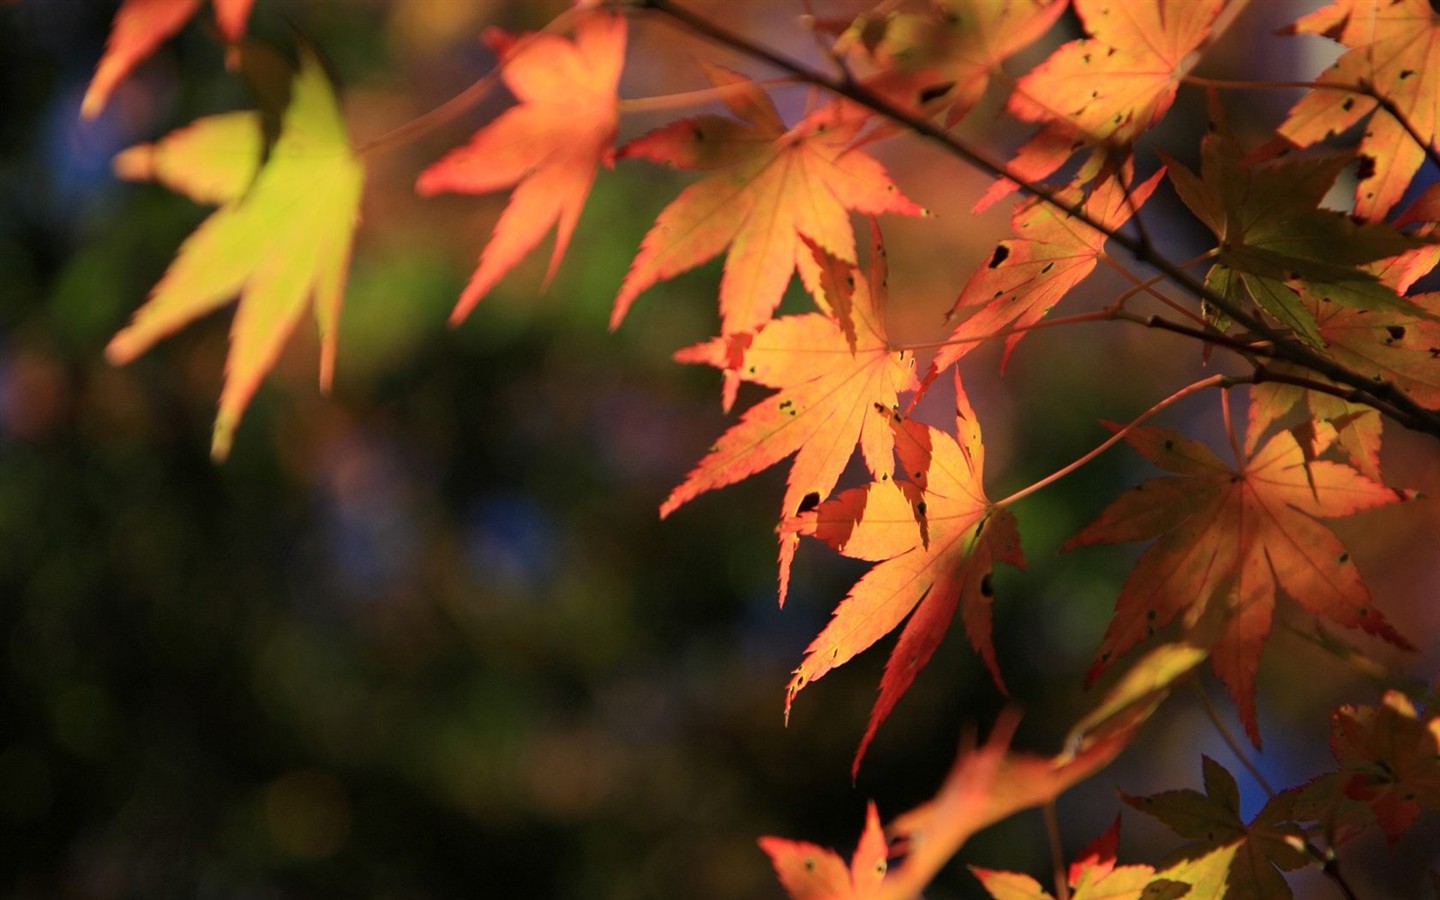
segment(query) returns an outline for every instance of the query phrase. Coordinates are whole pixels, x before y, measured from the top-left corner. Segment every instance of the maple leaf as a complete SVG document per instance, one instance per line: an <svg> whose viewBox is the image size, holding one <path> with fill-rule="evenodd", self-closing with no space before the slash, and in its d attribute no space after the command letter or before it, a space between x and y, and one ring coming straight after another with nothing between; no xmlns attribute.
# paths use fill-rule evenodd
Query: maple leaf
<svg viewBox="0 0 1440 900"><path fill-rule="evenodd" d="M1156 900L1156 892L1144 893L1153 880L1154 868L1147 865L1117 866L1116 852L1118 847L1120 820L1118 815L1112 825L1083 849L1067 870L1067 882L1072 900L1140 900L1143 894L1146 900ZM980 881L995 900L1051 900L1052 896L1036 880L1025 874L970 866L970 870Z"/></svg>
<svg viewBox="0 0 1440 900"><path fill-rule="evenodd" d="M1429 239L1407 235L1384 223L1359 223L1338 212L1317 207L1351 157L1347 153L1305 158L1279 158L1256 164L1246 163L1239 146L1223 133L1211 133L1203 139L1200 176L1163 153L1173 186L1184 202L1215 234L1219 242L1218 260L1206 278L1207 286L1241 304L1250 299L1302 338L1316 346L1325 346L1313 313L1301 297L1357 308L1419 313L1415 306L1363 266L1425 245Z"/></svg>
<svg viewBox="0 0 1440 900"><path fill-rule="evenodd" d="M1340 0L1295 22L1292 32L1328 35L1350 49L1316 79L1319 86L1300 98L1277 133L1298 146L1308 146L1342 132L1373 112L1357 149L1364 161L1355 191L1355 214L1368 219L1382 219L1400 199L1425 157L1425 149L1410 136L1403 124L1378 104L1371 91L1385 98L1417 131L1421 139L1433 146L1440 121L1440 17L1426 0Z"/></svg>
<svg viewBox="0 0 1440 900"><path fill-rule="evenodd" d="M856 770L875 732L936 650L961 602L966 635L1003 691L991 637L992 569L996 561L1024 565L1014 515L991 504L982 490L984 454L979 427L957 374L956 381L956 437L912 420L892 418L897 454L909 481L881 480L845 492L783 524L783 530L815 537L847 556L880 562L857 582L835 610L829 624L809 646L787 689L786 711L802 688L850 659L910 617L886 665L879 694L854 761Z"/></svg>
<svg viewBox="0 0 1440 900"><path fill-rule="evenodd" d="M416 192L428 196L443 192L485 193L516 186L450 318L459 323L495 284L529 252L554 225L558 229L545 283L549 283L564 255L592 185L598 164L613 165L613 142L618 126L617 90L627 42L624 18L594 11L580 19L573 43L556 35L541 33L513 36L497 28L486 29L485 40L502 60L502 80L520 102L473 135L470 141L425 169L416 180Z"/></svg>
<svg viewBox="0 0 1440 900"><path fill-rule="evenodd" d="M1338 840L1344 840L1359 832L1372 816L1392 844L1409 828L1422 810L1440 810L1440 716L1421 717L1413 703L1403 694L1391 689L1377 705L1343 705L1333 712L1331 722L1330 747L1341 771L1321 776L1302 788L1302 804L1321 811L1313 816L1339 831Z"/></svg>
<svg viewBox="0 0 1440 900"><path fill-rule="evenodd" d="M81 116L85 119L92 119L101 113L117 85L162 43L181 29L199 10L202 0L124 0L115 15L105 51L82 101ZM243 35L254 0L214 0L215 16L223 37L231 45L238 43Z"/></svg>
<svg viewBox="0 0 1440 900"><path fill-rule="evenodd" d="M202 120L153 145L130 150L120 157L120 173L157 178L204 201L224 203L186 240L146 303L106 347L107 358L118 365L130 361L162 337L240 295L211 448L217 459L227 455L235 426L266 371L270 369L312 294L321 340L320 383L327 390L333 376L336 330L364 178L363 167L351 151L336 97L319 62L308 51L303 53L278 138L259 169L259 118L253 114L234 114Z"/></svg>
<svg viewBox="0 0 1440 900"><path fill-rule="evenodd" d="M882 71L864 81L866 88L896 101L899 105L931 111L946 109L946 126L954 126L979 100L1004 60L1025 48L1051 28L1067 6L1062 0L939 0L921 12L889 11L881 18L859 15L837 43L837 52L857 48Z"/></svg>
<svg viewBox="0 0 1440 900"><path fill-rule="evenodd" d="M958 296L950 316L968 310L972 313L953 330L934 359L925 380L927 384L987 338L1010 328L1025 329L1042 319L1067 292L1091 273L1107 239L1107 232L1095 230L1049 203L1033 199L1018 204L1010 222L1014 238L999 243L986 264L972 275ZM1091 191L1075 184L1056 195L1062 203L1079 205L1109 232L1117 230L1147 201L1163 174L1163 169L1131 190L1118 178L1106 178ZM1006 336L1002 367L1026 332L1018 330Z"/></svg>
<svg viewBox="0 0 1440 900"><path fill-rule="evenodd" d="M1229 690L1252 741L1259 745L1254 703L1254 681L1263 644L1269 635L1277 591L1281 591L1310 611L1347 627L1359 627L1404 648L1410 645L1373 606L1353 562L1338 538L1318 521L1412 498L1414 493L1389 488L1340 463L1312 458L1334 442L1334 430L1318 425L1315 445L1307 451L1289 430L1274 435L1236 469L1226 465L1204 446L1167 428L1140 427L1126 434L1126 440L1149 461L1174 475L1141 483L1108 507L1098 519L1064 544L1066 550L1094 543L1158 539L1142 555L1124 585L1089 678L1093 678L1116 657L1185 611L1187 624L1194 625L1215 604L1225 621L1212 655L1212 666Z"/></svg>
<svg viewBox="0 0 1440 900"><path fill-rule="evenodd" d="M891 349L885 325L887 267L880 230L872 218L869 278L812 243L810 247L821 272L821 297L834 314L819 313L782 317L770 321L741 345L737 360L729 339L721 338L677 352L678 361L708 363L737 373L739 377L779 391L747 411L660 506L662 518L701 493L741 480L795 453L782 506L782 517L798 513L804 498L829 496L858 443L869 472L877 479L889 480L894 470L894 435L887 421L874 410L895 408L899 393L916 389L913 354ZM780 602L783 606L798 535L789 532L780 536Z"/></svg>
<svg viewBox="0 0 1440 900"><path fill-rule="evenodd" d="M1122 793L1122 798L1129 806L1158 818L1179 835L1199 842L1185 854L1193 859L1224 849L1229 857L1224 880L1224 896L1236 900L1267 900L1293 896L1280 870L1290 871L1310 864L1303 831L1292 819L1293 791L1273 796L1248 825L1241 817L1239 790L1234 778L1225 768L1207 756L1203 759L1204 794L1190 789L1166 791L1152 796L1138 797ZM1173 873L1161 872L1163 878L1174 879Z"/></svg>
<svg viewBox="0 0 1440 900"><path fill-rule="evenodd" d="M646 235L617 296L610 324L617 327L638 295L652 285L705 262L729 245L719 291L722 336L754 331L771 318L795 270L813 296L819 292L820 269L802 235L839 261L854 264L857 256L848 212L924 215L925 211L903 195L876 160L851 146L867 119L843 100L826 105L787 130L768 95L749 78L711 66L706 70L737 119L709 115L678 121L634 140L619 151L619 157L639 157L685 169L715 171L711 176L687 187L662 212Z"/></svg>
<svg viewBox="0 0 1440 900"><path fill-rule="evenodd" d="M1125 153L1137 137L1154 126L1173 103L1181 77L1199 60L1196 52L1209 40L1211 28L1224 4L1222 0L1076 0L1074 8L1090 37L1067 42L1019 80L1008 102L1009 112L1025 121L1042 123L1046 126L1019 151L1010 169L1030 182L1039 181L1056 170L1081 146L1094 145ZM983 196L976 209L983 209L1015 189L1015 183L1002 179Z"/></svg>
<svg viewBox="0 0 1440 900"><path fill-rule="evenodd" d="M792 900L864 900L871 897L886 874L888 848L875 804L871 802L867 805L866 823L849 867L834 851L811 843L770 836L759 838L759 845L770 857L776 873Z"/></svg>

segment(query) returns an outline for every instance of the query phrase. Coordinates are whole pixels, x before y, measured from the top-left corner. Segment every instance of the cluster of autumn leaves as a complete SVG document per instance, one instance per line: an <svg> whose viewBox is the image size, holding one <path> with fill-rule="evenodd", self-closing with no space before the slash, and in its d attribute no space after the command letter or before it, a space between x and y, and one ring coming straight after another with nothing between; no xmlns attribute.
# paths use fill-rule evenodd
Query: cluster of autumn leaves
<svg viewBox="0 0 1440 900"><path fill-rule="evenodd" d="M969 640L1004 689L991 637L991 571L997 562L1024 565L1011 502L985 496L982 434L954 364L982 342L1002 338L1008 354L1103 259L1105 243L1135 218L1163 178L1216 239L1191 309L1165 297L1184 327L1256 365L1247 423L1231 463L1173 430L1131 423L1116 434L1166 474L1134 487L1066 545L1151 541L1123 587L1090 677L1179 619L1181 636L1133 661L1054 758L1008 751L1009 720L1001 720L983 746L964 751L936 800L891 822L887 844L873 805L852 865L805 842L761 841L794 898L913 897L972 832L1016 810L1045 803L1116 756L1177 680L1209 659L1257 746L1254 678L1281 593L1321 618L1410 646L1376 608L1340 540L1319 521L1410 499L1380 480L1381 399L1295 361L1310 353L1425 410L1440 409L1440 299L1409 290L1440 261L1440 191L1433 189L1391 218L1421 164L1434 162L1440 87L1440 20L1424 0L1339 0L1296 22L1293 31L1327 35L1345 47L1262 148L1242 148L1217 119L1196 172L1162 154L1163 169L1138 178L1131 148L1169 109L1182 79L1244 3L1213 0L939 0L913 9L888 3L852 21L816 20L852 90L787 125L762 84L708 64L704 71L727 112L680 119L616 148L627 25L624 11L584 2L540 34L485 33L514 105L418 176L418 193L512 191L451 318L459 321L554 228L551 275L564 257L599 167L634 158L698 173L647 232L614 301L613 326L646 289L723 253L719 336L675 355L722 371L727 411L747 380L774 391L741 415L662 504L661 514L793 456L779 515L779 591L782 604L801 536L875 565L851 588L794 673L785 700L899 628L854 766L958 615ZM146 303L107 348L122 363L201 314L239 297L212 449L223 458L245 407L311 300L321 336L321 386L332 377L336 330L365 175L328 79L312 53L302 51L278 131L269 140L258 112L211 115L116 158L121 177L154 180L217 209L184 244ZM1206 759L1204 789L1126 800L1199 843L1169 869L1115 865L1113 829L1085 851L1068 873L1072 897L1285 896L1281 870L1322 860L1326 849L1374 821L1394 840L1422 809L1440 808L1440 719L1392 692L1380 704L1337 709L1331 738L1338 771L1274 797L1249 824L1241 820L1234 778ZM1007 59L1047 33L1069 8L1085 30L1012 84L1005 110L1038 128L978 206L1025 187L1007 238L959 292L952 336L923 370L886 335L887 263L877 215L925 215L864 148L917 122L956 124L971 110ZM125 0L81 113L95 116L125 73L198 10L200 0ZM953 430L919 423L906 410L939 377L953 371L957 403ZM252 0L214 0L221 33L238 55ZM1354 160L1361 160L1352 215L1320 209L1321 198ZM1028 876L975 870L997 898L1049 896ZM1362 121L1366 129L1355 151L1292 155ZM817 310L776 317L781 296L797 273ZM871 482L834 492L857 447ZM633 6L683 24L689 15L665 1ZM854 212L870 217L863 264L851 226ZM1035 189L1080 155L1067 185ZM1300 357L1267 352L1280 340L1300 348ZM1216 376L1194 388L1234 385Z"/></svg>

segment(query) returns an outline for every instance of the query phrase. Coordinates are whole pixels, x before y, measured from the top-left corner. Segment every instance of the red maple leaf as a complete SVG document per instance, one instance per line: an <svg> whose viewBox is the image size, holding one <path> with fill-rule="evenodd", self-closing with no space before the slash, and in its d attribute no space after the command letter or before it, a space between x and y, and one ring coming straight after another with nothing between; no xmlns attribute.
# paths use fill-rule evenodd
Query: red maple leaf
<svg viewBox="0 0 1440 900"><path fill-rule="evenodd" d="M1330 744L1334 757L1341 766L1340 787L1344 794L1367 805L1389 840L1394 843L1410 826L1423 809L1440 809L1440 717L1421 718L1414 704L1398 691L1388 691L1380 704L1372 706L1341 706L1333 714Z"/></svg>
<svg viewBox="0 0 1440 900"><path fill-rule="evenodd" d="M913 354L891 349L885 324L887 266L880 232L873 220L869 279L812 243L811 250L822 274L820 296L835 314L815 313L772 319L734 351L731 339L720 338L682 350L675 357L681 361L707 363L737 374L739 378L779 389L777 393L746 411L738 423L726 432L660 507L662 518L701 493L736 482L796 453L782 504L782 515L795 515L806 496L828 496L858 444L871 475L888 481L894 469L894 434L875 408L894 409L899 393L916 389ZM780 537L780 603L784 604L797 536L788 532Z"/></svg>
<svg viewBox="0 0 1440 900"><path fill-rule="evenodd" d="M1127 152L1133 141L1156 124L1173 103L1181 77L1197 62L1197 52L1210 37L1212 26L1224 5L1223 0L1075 0L1074 8L1090 37L1068 42L1018 81L1007 105L1011 113L1021 119L1046 126L1020 150L1009 168L1031 183L1054 173L1079 147L1089 145ZM1014 183L1004 179L991 187L976 206L981 210L1015 189Z"/></svg>
<svg viewBox="0 0 1440 900"><path fill-rule="evenodd" d="M992 505L982 490L984 454L978 423L957 376L956 437L916 421L894 418L895 446L908 481L882 480L847 491L784 524L783 530L814 536L846 556L880 562L857 582L835 610L830 623L809 646L788 687L786 709L801 689L852 658L910 617L886 665L880 691L854 761L856 769L879 726L934 653L959 607L968 637L1003 691L991 637L991 571L996 561L1024 565L1013 514Z"/></svg>
<svg viewBox="0 0 1440 900"><path fill-rule="evenodd" d="M1373 112L1358 148L1367 161L1356 186L1355 213L1363 218L1380 219L1399 201L1425 157L1425 149L1412 138L1400 121L1383 109L1369 92L1375 91L1393 105L1427 143L1434 146L1440 121L1440 17L1426 0L1340 0L1295 22L1293 32L1324 34L1351 48L1316 80L1322 87L1311 91L1294 106L1278 132L1297 146L1308 146L1342 132Z"/></svg>
<svg viewBox="0 0 1440 900"><path fill-rule="evenodd" d="M504 83L520 102L420 174L415 189L424 196L442 192L484 193L516 186L450 319L460 322L486 293L540 241L554 224L558 228L546 278L547 284L563 257L595 177L597 164L613 164L613 142L618 126L617 89L625 52L626 26L623 17L593 11L579 21L574 42L546 33L513 36L497 28L486 29L485 40L502 59Z"/></svg>
<svg viewBox="0 0 1440 900"><path fill-rule="evenodd" d="M92 119L101 112L117 85L162 43L181 29L200 8L201 0L126 0L116 12L104 54L82 101L81 114L84 119ZM253 0L214 0L215 16L224 39L233 45L243 36Z"/></svg>
<svg viewBox="0 0 1440 900"><path fill-rule="evenodd" d="M1115 613L1090 674L1092 679L1115 658L1184 612L1189 625L1216 604L1226 617L1222 633L1211 654L1212 666L1232 694L1251 739L1259 745L1254 702L1254 682L1261 652L1270 631L1277 593L1281 591L1310 611L1348 627L1359 627L1404 648L1411 646L1373 606L1345 546L1317 519L1343 516L1414 497L1367 478L1348 465L1312 458L1334 442L1334 429L1319 425L1313 446L1304 449L1290 430L1274 435L1236 469L1226 465L1206 447L1167 428L1140 427L1125 438L1144 458L1175 475L1143 482L1112 504L1097 520L1065 544L1064 550L1095 543L1158 539L1141 556L1118 597Z"/></svg>
<svg viewBox="0 0 1440 900"><path fill-rule="evenodd" d="M654 284L703 263L729 247L720 286L721 333L726 336L752 331L769 321L796 269L811 295L819 293L820 269L803 236L838 260L854 265L856 254L849 212L923 215L925 211L903 195L876 160L851 146L868 119L845 101L829 103L788 130L767 94L749 78L712 66L706 70L739 120L710 115L678 121L634 140L620 151L620 157L641 157L680 168L715 172L711 176L686 188L660 215L647 233L616 298L610 324L617 327L638 295Z"/></svg>

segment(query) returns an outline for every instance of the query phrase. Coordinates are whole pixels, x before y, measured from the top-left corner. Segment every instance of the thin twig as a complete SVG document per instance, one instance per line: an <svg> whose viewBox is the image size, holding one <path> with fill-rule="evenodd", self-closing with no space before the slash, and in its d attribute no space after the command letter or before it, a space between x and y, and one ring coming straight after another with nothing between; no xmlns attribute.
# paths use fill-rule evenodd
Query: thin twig
<svg viewBox="0 0 1440 900"><path fill-rule="evenodd" d="M1188 678L1191 687L1200 701L1205 712L1222 739L1237 759L1269 798L1276 796L1276 792L1225 723L1198 678L1192 673Z"/></svg>
<svg viewBox="0 0 1440 900"><path fill-rule="evenodd" d="M1155 404L1116 432L1108 439L1081 457L1051 474L995 503L996 508L1008 506L1072 473L1091 461L1123 439L1131 431L1144 421L1187 396L1212 387L1225 387L1233 384L1244 383L1248 379L1238 379L1223 375L1213 375L1184 387Z"/></svg>

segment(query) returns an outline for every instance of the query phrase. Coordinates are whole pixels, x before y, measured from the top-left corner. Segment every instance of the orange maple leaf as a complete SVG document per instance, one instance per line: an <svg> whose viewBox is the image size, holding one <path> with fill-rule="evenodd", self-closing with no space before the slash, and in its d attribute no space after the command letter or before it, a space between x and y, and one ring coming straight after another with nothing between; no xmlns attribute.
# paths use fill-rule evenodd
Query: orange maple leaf
<svg viewBox="0 0 1440 900"><path fill-rule="evenodd" d="M872 801L867 807L866 823L849 867L835 851L811 843L770 836L760 838L758 844L770 857L777 875L792 900L866 900L874 895L886 875L888 848L876 806Z"/></svg>
<svg viewBox="0 0 1440 900"><path fill-rule="evenodd" d="M727 336L755 330L770 319L796 269L811 295L819 293L820 270L802 235L841 262L857 262L849 211L922 215L926 212L903 195L876 160L851 146L867 119L843 100L828 104L788 130L767 94L748 77L711 66L706 70L715 86L725 88L725 103L741 120L709 115L678 121L634 140L619 151L619 157L639 157L681 168L718 172L686 188L662 213L646 235L617 296L610 324L617 327L638 295L652 285L705 262L729 246L720 286L721 334Z"/></svg>
<svg viewBox="0 0 1440 900"><path fill-rule="evenodd" d="M911 616L888 660L877 700L854 761L856 769L877 729L936 650L959 606L969 641L987 665L998 686L1004 689L991 638L993 592L989 576L996 561L1024 565L1014 515L992 505L983 493L983 447L978 423L957 376L956 437L915 421L892 418L897 453L908 481L882 480L848 491L784 523L783 530L814 536L846 556L880 562L853 586L819 636L810 644L787 689L786 710L801 689L852 658Z"/></svg>
<svg viewBox="0 0 1440 900"><path fill-rule="evenodd" d="M1137 137L1154 126L1173 103L1181 77L1198 61L1196 51L1206 43L1225 0L1075 0L1074 8L1090 37L1068 42L1018 81L1007 105L1010 112L1022 120L1044 124L1044 128L1022 148L1008 168L1030 182L1039 181L1055 171L1082 145L1127 151ZM976 206L981 210L1015 189L1015 183L1003 179L991 187Z"/></svg>
<svg viewBox="0 0 1440 900"><path fill-rule="evenodd" d="M949 315L972 311L952 332L930 366L926 384L977 346L985 339L1009 328L1024 329L1042 319L1066 293L1094 270L1108 235L1083 224L1051 204L1033 198L1018 205L1012 217L1012 231L1017 237L999 243L986 265L971 275ZM1063 203L1082 204L1085 212L1111 231L1117 230L1147 201L1164 173L1162 169L1131 190L1119 177L1108 177L1090 191L1076 184L1056 195ZM1026 332L1020 329L1006 336L1002 367Z"/></svg>
<svg viewBox="0 0 1440 900"><path fill-rule="evenodd" d="M660 506L662 518L701 493L739 481L796 453L782 504L782 517L796 514L807 496L817 501L831 492L858 444L871 475L888 481L894 469L894 435L887 422L874 408L894 409L899 393L916 389L913 354L891 349L885 324L887 266L880 232L873 220L869 279L815 245L810 245L821 272L821 297L835 314L813 313L773 319L742 343L736 359L731 340L723 337L677 352L678 361L708 363L737 373L739 377L780 391L748 410ZM781 534L779 594L783 606L798 536Z"/></svg>
<svg viewBox="0 0 1440 900"><path fill-rule="evenodd" d="M209 117L171 134L156 144L131 148L116 159L117 173L127 177L155 178L199 200L223 204L183 243L175 259L128 326L115 335L105 350L110 361L121 365L139 355L159 339L240 295L211 450L218 459L227 454L235 426L263 376L272 366L312 296L321 339L320 383L327 390L334 370L337 326L364 180L364 169L353 153L333 90L317 59L303 53L277 139L261 166L261 121L258 113L234 113Z"/></svg>
<svg viewBox="0 0 1440 900"><path fill-rule="evenodd" d="M497 28L486 29L485 40L502 60L504 82L520 103L474 134L468 144L454 150L419 174L415 190L424 196L444 192L486 193L515 185L515 190L450 318L453 323L462 320L486 293L556 225L556 238L546 277L547 284L563 257L593 183L598 164L612 165L618 120L617 91L626 45L626 22L621 16L592 12L577 24L574 42L544 32L515 37Z"/></svg>
<svg viewBox="0 0 1440 900"><path fill-rule="evenodd" d="M1325 87L1312 90L1295 105L1277 132L1297 146L1308 146L1344 131L1374 111L1358 147L1365 160L1355 193L1355 214L1368 219L1382 219L1400 199L1425 157L1425 148L1415 142L1397 119L1379 106L1368 92L1375 91L1395 106L1429 145L1434 145L1440 120L1440 17L1426 0L1340 0L1295 22L1293 32L1324 34L1351 48L1316 80Z"/></svg>
<svg viewBox="0 0 1440 900"><path fill-rule="evenodd" d="M100 114L117 85L162 43L181 29L200 8L201 0L125 0L116 13L105 51L83 99L81 109L81 118L90 119ZM237 43L243 35L253 0L214 0L216 19L224 39L231 44Z"/></svg>
<svg viewBox="0 0 1440 900"><path fill-rule="evenodd" d="M1317 519L1343 516L1414 497L1371 480L1345 464L1312 458L1334 442L1334 429L1320 424L1311 448L1303 448L1291 431L1280 431L1236 469L1226 465L1203 445L1166 428L1142 427L1127 433L1126 440L1150 462L1176 475L1143 482L1113 503L1097 519L1064 545L1064 550L1099 542L1124 542L1159 538L1140 557L1122 590L1089 678L1097 676L1112 660L1183 612L1192 626L1208 608L1219 606L1227 618L1211 656L1212 666L1231 693L1251 740L1260 745L1254 705L1254 681L1263 645L1270 632L1277 592L1281 591L1313 613L1348 627L1359 627L1404 648L1411 646L1374 607L1344 545Z"/></svg>

